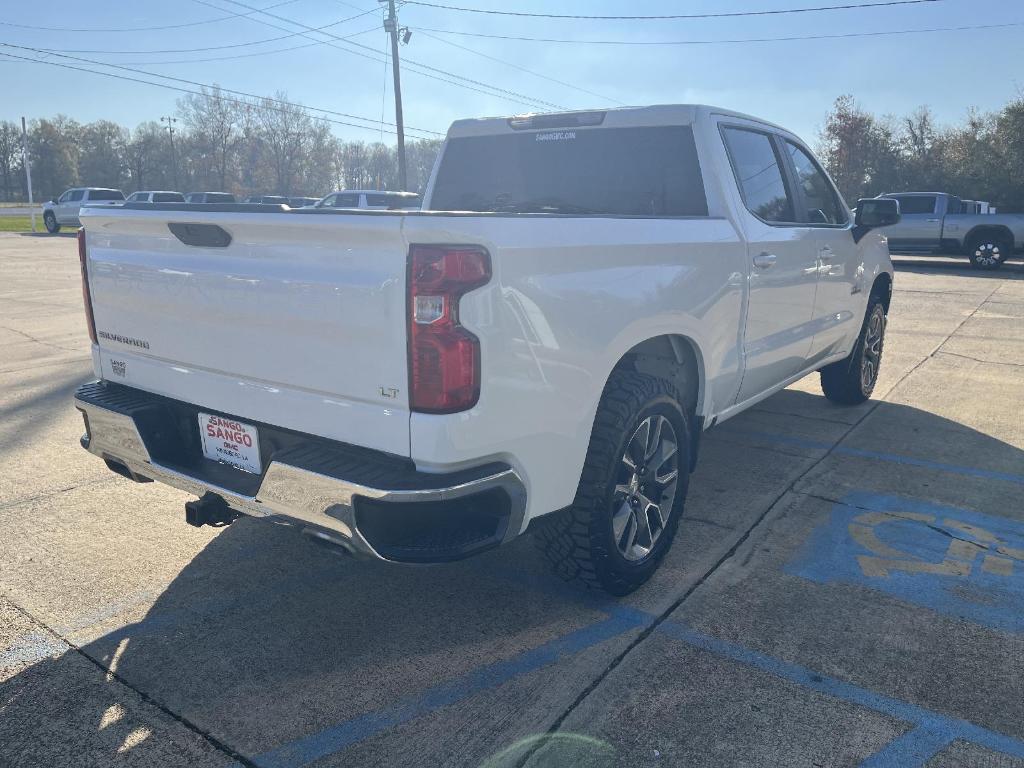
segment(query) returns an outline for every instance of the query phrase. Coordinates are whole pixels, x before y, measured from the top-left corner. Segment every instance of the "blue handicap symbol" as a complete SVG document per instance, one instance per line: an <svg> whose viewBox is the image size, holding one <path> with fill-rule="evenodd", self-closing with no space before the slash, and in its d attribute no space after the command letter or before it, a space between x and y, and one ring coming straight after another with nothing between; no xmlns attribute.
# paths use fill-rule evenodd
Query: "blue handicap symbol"
<svg viewBox="0 0 1024 768"><path fill-rule="evenodd" d="M936 611L997 629L1024 633L1024 523L915 499L854 491L832 509L828 522L815 530L798 555L787 567L786 572L820 583L847 583L865 586Z"/></svg>

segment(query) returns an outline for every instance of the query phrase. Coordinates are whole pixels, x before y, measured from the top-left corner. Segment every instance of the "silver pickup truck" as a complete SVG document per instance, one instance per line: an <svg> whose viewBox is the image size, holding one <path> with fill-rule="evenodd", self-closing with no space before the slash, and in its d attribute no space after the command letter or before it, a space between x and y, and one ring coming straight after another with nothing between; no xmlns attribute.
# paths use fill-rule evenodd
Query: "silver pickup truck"
<svg viewBox="0 0 1024 768"><path fill-rule="evenodd" d="M1024 248L1024 214L986 214L964 213L961 198L946 193L924 192L886 193L879 197L899 200L901 216L900 222L884 229L892 252L953 252L966 254L976 269L997 269L1015 251Z"/></svg>

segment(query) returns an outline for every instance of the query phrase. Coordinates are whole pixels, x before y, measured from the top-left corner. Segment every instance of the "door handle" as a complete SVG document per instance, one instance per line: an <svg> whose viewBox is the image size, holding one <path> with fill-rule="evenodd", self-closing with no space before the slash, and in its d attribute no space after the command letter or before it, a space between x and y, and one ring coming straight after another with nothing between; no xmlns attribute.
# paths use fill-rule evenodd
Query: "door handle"
<svg viewBox="0 0 1024 768"><path fill-rule="evenodd" d="M754 266L760 269L767 269L771 267L776 263L777 259L776 255L768 252L762 252L753 258L753 262Z"/></svg>
<svg viewBox="0 0 1024 768"><path fill-rule="evenodd" d="M936 223L940 222L940 219L936 218L930 218L925 220L926 222L931 223Z"/></svg>

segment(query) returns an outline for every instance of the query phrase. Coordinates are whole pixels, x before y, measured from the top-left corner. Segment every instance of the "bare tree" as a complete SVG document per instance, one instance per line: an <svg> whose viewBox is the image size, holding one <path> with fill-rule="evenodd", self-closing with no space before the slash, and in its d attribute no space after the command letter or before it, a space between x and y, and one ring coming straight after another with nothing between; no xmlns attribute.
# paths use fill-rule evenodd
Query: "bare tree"
<svg viewBox="0 0 1024 768"><path fill-rule="evenodd" d="M124 128L110 121L101 120L82 126L80 135L71 138L77 140L80 155L79 162L79 177L81 182L87 185L120 188L125 180L125 155L128 133Z"/></svg>
<svg viewBox="0 0 1024 768"><path fill-rule="evenodd" d="M78 167L80 154L79 139L82 125L64 115L58 115L52 119L33 120L30 132L30 148L34 185L38 190L40 199L57 196L66 188L79 182Z"/></svg>
<svg viewBox="0 0 1024 768"><path fill-rule="evenodd" d="M273 172L274 192L285 195L291 194L295 187L312 128L312 121L302 106L280 103L286 101L287 95L280 92L275 95L276 101L265 99L261 101L256 114L259 126L259 135Z"/></svg>
<svg viewBox="0 0 1024 768"><path fill-rule="evenodd" d="M154 121L149 121L139 125L129 137L125 147L125 159L130 181L128 187L132 192L148 187L166 187L168 175L172 172L169 166L170 156L167 135L163 127Z"/></svg>
<svg viewBox="0 0 1024 768"><path fill-rule="evenodd" d="M205 182L223 190L228 189L239 136L239 109L235 102L223 97L219 86L209 89L203 88L201 94L191 94L178 101L178 113L190 134L193 149L197 156L192 158L191 169L194 178L198 176Z"/></svg>

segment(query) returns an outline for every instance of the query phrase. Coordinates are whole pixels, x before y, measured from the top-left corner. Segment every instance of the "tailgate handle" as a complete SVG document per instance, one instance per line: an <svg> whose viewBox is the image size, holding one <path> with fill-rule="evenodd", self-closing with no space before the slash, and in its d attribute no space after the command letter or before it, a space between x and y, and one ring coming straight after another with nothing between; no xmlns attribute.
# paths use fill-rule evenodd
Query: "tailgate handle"
<svg viewBox="0 0 1024 768"><path fill-rule="evenodd" d="M185 245L201 247L212 247L221 248L226 247L230 244L232 239L230 234L220 226L212 224L170 222L167 226L174 236Z"/></svg>

